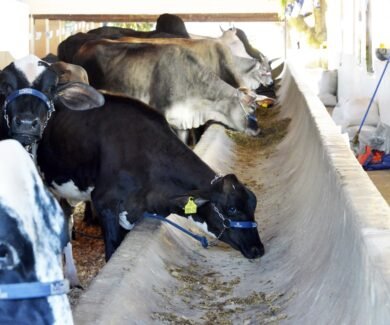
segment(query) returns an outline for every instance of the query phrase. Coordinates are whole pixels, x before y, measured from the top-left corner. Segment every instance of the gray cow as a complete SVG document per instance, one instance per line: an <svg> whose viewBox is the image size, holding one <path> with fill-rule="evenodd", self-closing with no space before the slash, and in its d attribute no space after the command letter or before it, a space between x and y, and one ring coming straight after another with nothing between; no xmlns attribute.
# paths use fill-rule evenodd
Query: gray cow
<svg viewBox="0 0 390 325"><path fill-rule="evenodd" d="M81 47L73 59L73 63L80 65L86 69L91 85L96 88L136 98L147 103L161 111L169 122L178 132L200 127L209 121L219 122L229 128L252 135L257 135L260 131L256 120L253 114L254 98L239 91L225 82L208 68L202 62L192 51L176 45L134 44L125 43L109 40L89 41Z"/></svg>

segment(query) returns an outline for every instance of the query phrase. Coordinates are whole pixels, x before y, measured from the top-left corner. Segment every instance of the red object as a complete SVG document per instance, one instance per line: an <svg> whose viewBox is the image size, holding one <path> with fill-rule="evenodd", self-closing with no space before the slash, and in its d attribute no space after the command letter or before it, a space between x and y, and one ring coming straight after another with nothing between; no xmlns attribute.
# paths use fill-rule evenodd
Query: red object
<svg viewBox="0 0 390 325"><path fill-rule="evenodd" d="M357 158L359 162L362 166L366 166L369 164L378 164L382 162L384 154L384 152L376 150L373 150L368 144L365 148L365 152L362 154L358 154Z"/></svg>

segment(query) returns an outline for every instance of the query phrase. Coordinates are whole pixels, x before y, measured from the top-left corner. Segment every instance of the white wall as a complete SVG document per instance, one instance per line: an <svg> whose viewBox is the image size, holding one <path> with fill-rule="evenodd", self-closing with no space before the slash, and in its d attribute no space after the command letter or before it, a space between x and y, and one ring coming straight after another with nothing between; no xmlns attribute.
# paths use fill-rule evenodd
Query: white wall
<svg viewBox="0 0 390 325"><path fill-rule="evenodd" d="M359 11L364 9L367 0L329 0L328 15L328 38L332 41L328 43L329 53L329 58L330 68L337 68L339 72L338 95L340 103L350 98L365 97L371 97L385 65L385 62L379 61L374 54L373 59L374 74L367 72L365 57L365 28L366 24L364 11L359 21ZM371 0L372 10L372 27L373 49L377 48L381 42L390 47L390 0ZM381 120L390 126L390 66L385 75L376 97L380 108ZM363 41L359 47L359 40Z"/></svg>
<svg viewBox="0 0 390 325"><path fill-rule="evenodd" d="M280 22L235 22L234 27L242 29L246 34L251 45L260 51L270 59L279 58L284 58L284 23ZM206 22L185 22L186 28L190 34L202 35L206 36L215 37L221 36L221 27L225 30L233 26L227 22L216 22L212 23Z"/></svg>
<svg viewBox="0 0 390 325"><path fill-rule="evenodd" d="M0 52L7 52L15 59L21 58L29 53L29 7L24 1L10 0L1 0L0 9ZM2 68L9 63L3 53L2 54L0 60L0 68Z"/></svg>

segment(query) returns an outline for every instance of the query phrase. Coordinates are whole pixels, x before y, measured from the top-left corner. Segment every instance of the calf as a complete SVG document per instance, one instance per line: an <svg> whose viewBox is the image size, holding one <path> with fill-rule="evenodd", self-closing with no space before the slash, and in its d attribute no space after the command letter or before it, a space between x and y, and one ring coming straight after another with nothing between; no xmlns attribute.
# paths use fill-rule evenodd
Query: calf
<svg viewBox="0 0 390 325"><path fill-rule="evenodd" d="M58 89L49 69L39 70L39 58L29 57L30 65L37 68L34 80L40 80L53 91L49 98L55 103L56 111L47 123L44 119L40 127L44 129L43 136L39 138L37 161L46 181L58 195L73 200L84 201L91 200L100 219L104 236L106 258L109 259L120 243L124 235L123 227L129 231L145 212L155 213L165 216L175 213L204 224L212 235L239 250L248 258L256 258L264 254L264 248L256 228L242 229L230 227L230 219L240 222L248 221L254 226L254 214L256 206L256 196L233 175L216 177L215 172L175 136L171 128L161 114L138 100L116 96L106 95L104 105L96 109L77 112L67 109L72 106L91 107L100 105L100 95L90 87L76 83L70 83ZM26 110L31 110L31 105L35 105L35 111L46 109L46 102L32 96L22 96L9 101L5 108L9 120L20 119ZM20 87L27 86L21 77L27 73L19 63L13 63L5 69L6 77L0 78L0 89L13 78L19 81L15 88L9 89L4 95L8 98ZM26 128L10 128L10 135L19 139L27 139L36 140ZM194 201L198 208L186 215L184 208L189 201ZM40 82L32 85L42 91ZM29 115L30 122L36 120L37 116Z"/></svg>
<svg viewBox="0 0 390 325"><path fill-rule="evenodd" d="M68 288L63 276L60 256L62 247L68 242L66 222L58 204L51 194L46 191L33 163L29 155L17 141L13 140L0 141L0 218L1 222L0 231L0 324L73 324L72 317L66 292Z"/></svg>

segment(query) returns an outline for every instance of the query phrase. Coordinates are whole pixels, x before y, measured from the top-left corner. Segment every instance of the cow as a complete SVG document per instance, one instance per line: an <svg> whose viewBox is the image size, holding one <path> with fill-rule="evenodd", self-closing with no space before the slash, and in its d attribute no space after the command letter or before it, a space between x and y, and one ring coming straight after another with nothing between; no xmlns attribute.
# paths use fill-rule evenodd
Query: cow
<svg viewBox="0 0 390 325"><path fill-rule="evenodd" d="M125 28L110 26L105 26L94 29L88 31L89 34L94 34L102 36L118 35L135 37L148 38L162 37L167 38L181 37L182 38L190 38L183 21L179 16L165 13L159 16L156 22L156 29L153 31L139 31L129 28Z"/></svg>
<svg viewBox="0 0 390 325"><path fill-rule="evenodd" d="M214 38L192 34L189 36L193 39L212 39L220 42L230 49L232 54L236 61L255 60L260 64L259 70L262 76L261 83L255 88L257 94L266 95L270 95L275 98L275 94L273 88L273 79L271 67L271 61L268 60L266 56L256 49L250 44L246 35L241 29L235 28L224 30L221 27L222 33L221 37ZM267 94L264 93L268 90Z"/></svg>
<svg viewBox="0 0 390 325"><path fill-rule="evenodd" d="M60 255L61 250L68 241L66 223L62 212L56 200L45 188L32 160L20 143L14 140L0 141L0 218L1 222L0 231L0 324L73 324L69 302L66 294L69 287L63 275Z"/></svg>
<svg viewBox="0 0 390 325"><path fill-rule="evenodd" d="M73 59L73 63L84 67L87 72L91 85L95 88L121 94L141 100L162 112L168 121L177 131L179 135L184 134L190 129L199 127L211 120L221 123L227 127L254 136L260 132L258 125L253 113L255 107L254 102L255 98L239 91L222 80L206 67L202 63L191 51L176 45L132 44L108 40L89 41L82 46ZM185 136L181 136L182 140L186 140Z"/></svg>
<svg viewBox="0 0 390 325"><path fill-rule="evenodd" d="M254 219L257 197L232 174L220 177L187 146L176 137L163 115L141 101L121 96L105 95L102 106L102 95L88 85L73 82L57 88L55 72L41 64L38 58L30 56L6 67L0 77L0 90L6 99L5 112L9 121L26 120L24 124L30 126L29 131L19 123L9 129L11 138L38 141L37 162L46 182L59 196L78 201L87 201L91 200L102 225L106 259L110 258L128 230L147 213L156 213L165 217L172 213L191 218L207 227L209 233L238 250L247 258L258 258L265 253ZM47 111L47 101L34 95L22 95L14 98L15 92L26 87L34 89L47 97L56 109L47 121L47 114L40 119L39 111ZM248 222L256 227L242 229L229 227L232 219L239 222ZM190 200L197 204L197 209L187 216L182 210ZM34 127L34 121L39 121L39 127ZM74 112L77 107L84 110Z"/></svg>
<svg viewBox="0 0 390 325"><path fill-rule="evenodd" d="M84 33L80 32L70 36L63 41L59 44L57 50L58 60L63 61L69 63L73 63L73 58L82 45L89 41L102 39L106 38L97 34L91 33ZM116 39L122 37L124 35L111 35L111 39Z"/></svg>
<svg viewBox="0 0 390 325"><path fill-rule="evenodd" d="M55 108L46 101L46 109L42 110L37 107L37 111L33 105L24 112L23 116L19 116L17 119L9 120L7 117L7 110L3 106L3 113L0 122L0 140L11 138L11 133L17 128L20 130L24 128L29 131L32 126L33 132L28 131L28 134L13 134L13 138L18 139L32 155L36 152L35 140L39 138L42 134L41 122L48 119ZM70 64L66 64L63 62L57 62L50 65L44 61L39 61L42 67L48 67L52 70L59 85L75 80L88 81L85 70L81 67ZM72 287L79 287L80 283L78 277L72 254L72 246L70 240L64 248L65 268L65 272L66 276L69 280ZM18 80L11 75L6 70L0 73L0 81L2 84L0 92L0 106L5 105L4 100L4 94L18 85ZM46 85L43 80L36 80L40 87L44 89L47 94L51 92L50 85ZM27 81L31 78L30 74L27 72L24 77ZM33 120L29 119L36 114L38 116ZM37 96L42 100L42 95L38 94Z"/></svg>
<svg viewBox="0 0 390 325"><path fill-rule="evenodd" d="M273 81L273 72L271 68L271 64L273 60L269 60L265 55L251 45L244 31L238 28L232 28L222 32L222 36L219 38L225 45L229 47L234 55L239 57L258 60L260 62L264 76L268 76L268 80L266 82L262 82L256 90L256 93L260 95L264 95L269 97L276 98L275 89Z"/></svg>
<svg viewBox="0 0 390 325"><path fill-rule="evenodd" d="M235 88L241 88L256 89L262 84L268 82L269 76L261 70L260 64L257 60L250 58L244 58L232 55L231 51L222 42L217 39L197 39L171 38L148 38L150 39L131 37L121 37L116 40L120 42L133 43L168 44L174 44L188 49L192 52L201 60L202 64L206 66L223 80Z"/></svg>
<svg viewBox="0 0 390 325"><path fill-rule="evenodd" d="M237 70L229 50L222 45L217 43L212 40L195 40L180 38L150 38L128 37L117 37L117 35L107 35L103 36L92 34L82 33L78 33L69 37L58 45L58 59L70 63L75 62L75 55L83 45L90 41L95 40L110 39L125 43L134 43L167 44L173 44L188 48L201 60L203 64L209 68L224 80L235 88L244 87L245 85L240 75L240 71L249 75L248 71L252 72L253 68L245 64L239 66L241 71Z"/></svg>
<svg viewBox="0 0 390 325"><path fill-rule="evenodd" d="M267 84L269 79L269 75L263 71L262 67L258 61L252 58L245 58L237 56L233 56L229 48L224 45L219 39L202 39L170 38L155 37L153 38L129 37L118 37L118 34L108 34L103 36L94 34L82 33L78 33L69 37L60 43L58 47L58 54L59 60L70 63L74 62L75 55L80 48L89 41L107 39L115 40L119 42L130 43L146 43L159 45L170 44L177 45L188 49L206 66L223 80L235 88L257 89L262 84Z"/></svg>

